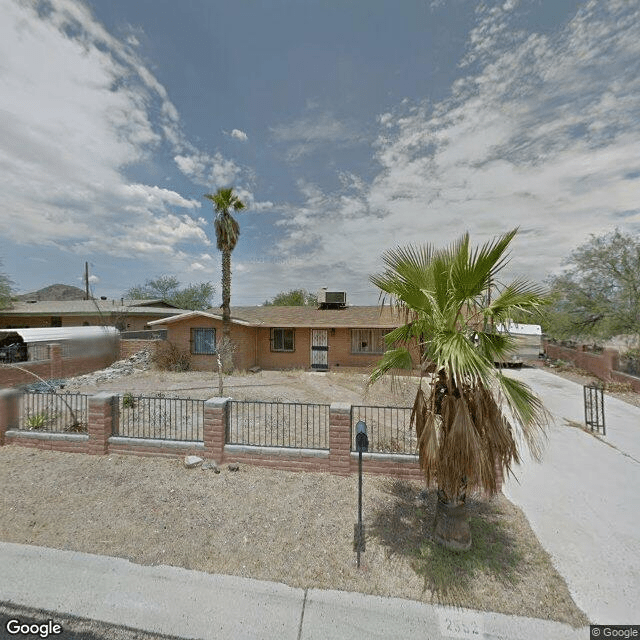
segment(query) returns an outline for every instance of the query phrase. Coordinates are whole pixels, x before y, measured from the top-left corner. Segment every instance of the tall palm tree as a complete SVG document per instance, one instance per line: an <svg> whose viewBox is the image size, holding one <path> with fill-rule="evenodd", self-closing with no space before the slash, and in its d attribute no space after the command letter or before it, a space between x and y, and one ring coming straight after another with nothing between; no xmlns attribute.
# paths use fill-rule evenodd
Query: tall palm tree
<svg viewBox="0 0 640 640"><path fill-rule="evenodd" d="M519 442L525 442L534 457L539 459L547 414L541 402L525 384L504 375L493 363L503 361L514 346L514 339L507 334L495 332L494 325L506 322L514 311L534 313L545 303L542 289L520 278L498 290L497 276L507 262L506 249L516 233L515 229L479 247L470 250L468 233L448 248L437 250L431 246L396 248L382 254L386 270L369 278L381 291L382 305L387 298L403 316L404 324L385 336L387 350L370 376L369 385L393 370L413 368L411 352L417 344L420 356L421 376L411 416L411 426L415 425L420 465L428 486L437 482L438 498L434 528L435 539L450 549L467 550L471 545L471 536L465 504L467 490L480 489L489 495L496 494L498 473L510 473L513 463L520 463Z"/></svg>
<svg viewBox="0 0 640 640"><path fill-rule="evenodd" d="M245 204L233 193L233 188L219 188L215 194L205 194L204 197L212 201L217 214L214 220L214 224L217 241L217 247L222 253L222 299L223 321L223 339L225 344L230 344L230 309L231 287L231 254L237 243L240 233L240 226L230 213L230 210L239 211L245 208ZM224 365L225 369L229 369L231 365L228 356Z"/></svg>

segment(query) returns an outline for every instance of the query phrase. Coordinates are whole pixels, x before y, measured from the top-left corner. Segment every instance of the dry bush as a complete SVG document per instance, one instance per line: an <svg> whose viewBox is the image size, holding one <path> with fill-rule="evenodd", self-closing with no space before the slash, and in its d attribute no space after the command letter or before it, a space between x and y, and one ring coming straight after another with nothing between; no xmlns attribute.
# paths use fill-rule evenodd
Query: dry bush
<svg viewBox="0 0 640 640"><path fill-rule="evenodd" d="M168 371L187 371L191 369L191 357L188 351L179 348L173 343L169 341L165 341L158 346L152 357L152 361L158 369Z"/></svg>
<svg viewBox="0 0 640 640"><path fill-rule="evenodd" d="M608 392L617 393L627 393L633 391L633 387L631 383L611 381L607 381L604 385L604 390Z"/></svg>

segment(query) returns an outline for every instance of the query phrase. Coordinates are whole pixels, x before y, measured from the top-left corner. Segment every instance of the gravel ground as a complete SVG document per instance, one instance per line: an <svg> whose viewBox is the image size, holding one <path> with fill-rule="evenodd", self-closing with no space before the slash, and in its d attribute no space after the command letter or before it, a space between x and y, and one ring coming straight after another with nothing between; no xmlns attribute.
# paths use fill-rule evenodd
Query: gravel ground
<svg viewBox="0 0 640 640"><path fill-rule="evenodd" d="M12 445L0 448L0 540L123 557L142 564L166 564L204 571L278 581L295 587L336 589L403 598L562 621L580 627L589 622L573 602L563 579L558 575L521 512L500 495L490 502L470 500L475 548L469 555L445 552L429 539L435 504L433 491L421 496L421 484L365 475L363 501L367 545L360 571L356 568L352 542L357 510L357 480L320 473L296 473L243 466L236 473L224 467L219 475L206 469L185 469L181 461L123 456L96 456L34 450Z"/></svg>
<svg viewBox="0 0 640 640"><path fill-rule="evenodd" d="M368 390L366 389L367 375L360 373L326 372L291 371L262 371L224 377L224 395L237 400L259 400L275 402L297 402L320 403L343 402L377 404L396 406L412 406L418 378L404 377L399 378L393 386L390 380L381 381ZM86 383L81 379L79 385L73 379L66 382L64 390L76 393L94 393L98 391L111 391L136 395L153 395L159 391L170 397L189 397L203 400L218 396L218 384L217 375L210 372L165 372L154 370L137 370L130 374L106 381Z"/></svg>

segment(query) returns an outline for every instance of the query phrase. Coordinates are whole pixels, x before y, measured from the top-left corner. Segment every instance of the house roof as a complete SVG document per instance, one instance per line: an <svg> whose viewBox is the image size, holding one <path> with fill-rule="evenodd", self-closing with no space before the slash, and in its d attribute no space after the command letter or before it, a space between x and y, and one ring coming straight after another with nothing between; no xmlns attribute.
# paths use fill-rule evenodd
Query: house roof
<svg viewBox="0 0 640 640"><path fill-rule="evenodd" d="M0 315L7 316L22 316L27 315L31 316L48 315L66 316L73 315L108 315L112 314L133 315L155 315L159 317L183 313L187 310L168 307L160 300L69 300L65 301L40 301L32 302L18 301L14 302L12 308L0 311ZM159 306L148 306L155 303Z"/></svg>
<svg viewBox="0 0 640 640"><path fill-rule="evenodd" d="M399 316L386 306L382 308L378 306L353 306L342 309L319 309L315 307L297 306L284 306L271 305L267 306L237 307L231 308L231 322L246 326L267 327L300 328L304 327L333 328L394 328L400 325L402 321ZM217 308L202 312L190 312L149 322L150 325L161 325L170 324L198 316L222 320L222 314L221 309Z"/></svg>

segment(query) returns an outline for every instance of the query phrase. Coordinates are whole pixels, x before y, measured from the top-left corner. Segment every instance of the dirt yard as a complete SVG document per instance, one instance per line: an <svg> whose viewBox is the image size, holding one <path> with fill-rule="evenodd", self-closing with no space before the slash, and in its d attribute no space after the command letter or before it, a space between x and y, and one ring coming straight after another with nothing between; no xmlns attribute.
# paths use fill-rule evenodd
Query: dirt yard
<svg viewBox="0 0 640 640"><path fill-rule="evenodd" d="M360 373L293 371L261 371L257 373L245 373L224 377L224 395L237 400L258 400L276 402L328 403L337 402L392 406L412 406L418 382L418 378L398 377L395 385L389 380L382 380L367 390L367 375ZM95 384L76 385L71 379L64 390L82 393L94 393L98 391L111 391L136 395L153 395L161 391L168 397L189 397L199 399L207 399L218 396L218 374L207 372L163 372L149 369Z"/></svg>
<svg viewBox="0 0 640 640"><path fill-rule="evenodd" d="M353 548L353 526L357 517L357 480L324 473L294 473L240 465L240 471L186 469L181 461L130 456L105 456L39 451L11 445L0 448L0 540L123 557L142 564L166 564L204 571L279 581L296 587L338 589L563 621L578 627L588 624L520 511L500 495L491 502L470 501L474 547L467 555L444 551L429 539L436 500L433 492L421 497L422 485L367 474L364 480L363 509L367 540L361 569L356 569Z"/></svg>

